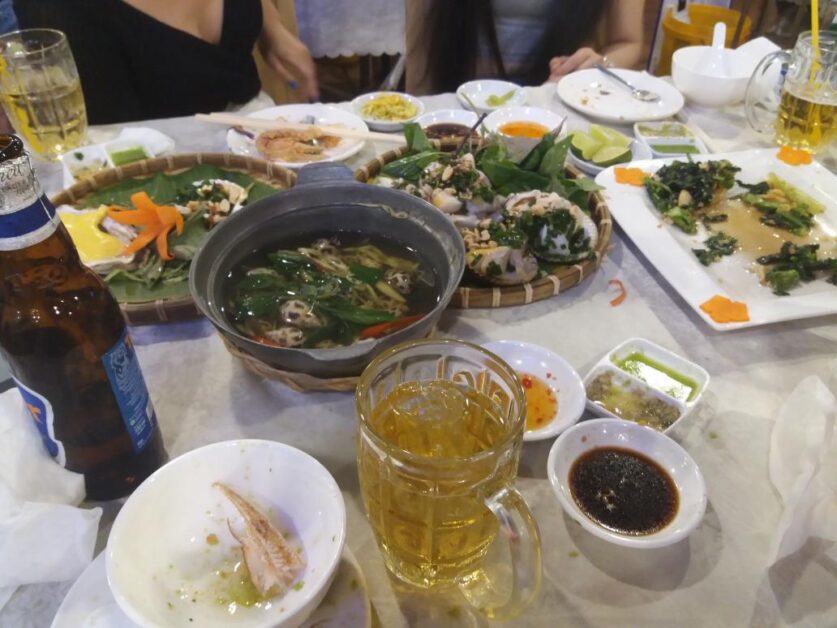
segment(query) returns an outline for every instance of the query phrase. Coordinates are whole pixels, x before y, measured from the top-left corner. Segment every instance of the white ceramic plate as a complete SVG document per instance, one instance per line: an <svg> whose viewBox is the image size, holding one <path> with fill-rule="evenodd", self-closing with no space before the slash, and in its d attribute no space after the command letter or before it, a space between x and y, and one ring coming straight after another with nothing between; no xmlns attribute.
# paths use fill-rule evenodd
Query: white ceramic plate
<svg viewBox="0 0 837 628"><path fill-rule="evenodd" d="M533 441L553 438L577 422L584 410L586 395L580 376L565 359L543 347L532 343L513 341L496 341L483 344L483 348L494 353L507 362L515 371L536 376L551 388L558 401L558 408L555 418L545 426L537 430L527 430L524 434L524 441Z"/></svg>
<svg viewBox="0 0 837 628"><path fill-rule="evenodd" d="M678 443L657 431L631 422L607 418L582 422L564 432L553 444L548 458L547 469L550 482L558 500L566 512L591 534L615 544L638 549L658 548L675 543L687 537L703 518L707 500L704 479L695 461ZM617 447L632 450L642 454L659 464L671 477L679 493L679 506L674 518L667 526L651 534L639 536L625 535L609 530L591 519L578 507L569 487L569 472L574 462L584 453L600 447Z"/></svg>
<svg viewBox="0 0 837 628"><path fill-rule="evenodd" d="M245 626L252 628L301 623L319 605L335 575L346 536L345 506L338 486L326 469L307 453L281 443L261 440L238 440L213 444L188 452L157 470L131 495L116 517L108 540L106 564L109 587L122 611L133 621L143 626ZM214 600L225 592L224 580L214 575L219 570L229 571L240 555L240 546L229 529L243 526L240 516L225 496L211 484L221 481L248 498L282 530L291 545L300 548L306 563L296 581L304 584L292 587L282 597L261 607L239 607L233 615ZM213 545L208 542L209 534L216 537Z"/></svg>
<svg viewBox="0 0 837 628"><path fill-rule="evenodd" d="M458 87L456 92L457 98L462 106L468 109L475 110L466 98L470 99L479 114L491 112L502 107L519 106L525 104L527 99L525 91L522 87L512 82L491 79L468 81ZM491 96L503 96L513 89L517 91L504 103L499 106L492 106L487 103L487 99Z"/></svg>
<svg viewBox="0 0 837 628"><path fill-rule="evenodd" d="M571 150L568 154L569 161L584 173L594 177L605 169L594 164L593 162L584 160L576 156ZM641 141L634 139L629 145L632 155L631 161L647 160L652 158L653 154L650 148ZM629 163L618 164L625 168Z"/></svg>
<svg viewBox="0 0 837 628"><path fill-rule="evenodd" d="M658 120L674 116L684 106L684 99L681 93L668 82L644 72L618 69L613 69L616 73L638 88L652 90L661 96L657 102L643 102L633 97L629 89L595 69L587 69L572 73L562 78L558 83L557 92L562 101L567 105L585 115L601 120L619 124L626 124L641 121Z"/></svg>
<svg viewBox="0 0 837 628"><path fill-rule="evenodd" d="M606 188L603 192L612 215L643 254L707 324L717 330L727 330L837 313L837 287L821 280L804 283L793 290L789 296L777 296L766 286L760 284L757 276L750 270L755 263L740 253L727 256L707 267L701 264L690 249L700 247L706 236L701 225L697 235L689 235L670 225L665 224L651 204L644 187L615 183L613 167L596 176L596 182ZM742 169L736 178L747 183L762 182L771 171L825 204L826 212L815 217L815 221L830 234L837 238L837 177L819 163L793 167L779 161L774 148L750 150L734 153L691 156L694 161L726 159ZM746 302L750 320L742 323L716 323L699 306L715 295L724 295L733 300ZM632 163L632 167L652 172L677 159L671 158Z"/></svg>
<svg viewBox="0 0 837 628"><path fill-rule="evenodd" d="M415 121L421 116L424 111L424 104L417 98L405 93L399 92L391 92L383 91L364 94L357 97L351 101L351 106L354 113L358 116L373 130L385 132L393 132L401 130L406 123ZM396 121L379 119L366 116L362 112L363 106L369 101L383 95L396 95L403 98L415 106L417 110L416 114L409 118Z"/></svg>
<svg viewBox="0 0 837 628"><path fill-rule="evenodd" d="M61 604L50 628L138 628L120 609L108 588L106 570L106 555L103 551L91 563L71 587ZM341 628L367 628L372 625L370 600L365 578L355 557L348 547L344 547L337 573L327 594L320 605L303 624L301 628Z"/></svg>
<svg viewBox="0 0 837 628"><path fill-rule="evenodd" d="M289 122L302 122L308 116L313 117L316 125L341 125L353 130L368 131L367 125L357 116L336 107L320 104L293 104L273 107L249 114L248 117L271 120L281 118ZM343 138L336 147L324 150L325 158L318 161L341 161L347 159L362 149L364 140ZM231 129L227 132L226 142L232 153L264 158L256 148L254 140ZM317 163L317 161L307 162L295 162L273 161L278 165L290 168L300 168L308 163ZM259 131L253 130L254 135L258 135Z"/></svg>

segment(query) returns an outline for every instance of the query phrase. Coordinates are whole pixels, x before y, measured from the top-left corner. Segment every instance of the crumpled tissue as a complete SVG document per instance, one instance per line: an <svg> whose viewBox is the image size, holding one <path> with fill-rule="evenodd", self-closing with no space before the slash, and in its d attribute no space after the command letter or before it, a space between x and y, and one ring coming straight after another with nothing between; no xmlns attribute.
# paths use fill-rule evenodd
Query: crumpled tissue
<svg viewBox="0 0 837 628"><path fill-rule="evenodd" d="M769 473L771 481L781 498L784 508L770 551L768 566L799 550L809 538L815 537L836 543L825 553L830 559L837 560L837 437L834 430L837 417L837 399L819 377L811 376L800 382L779 412L771 434Z"/></svg>
<svg viewBox="0 0 837 628"><path fill-rule="evenodd" d="M62 468L47 453L17 390L13 389L0 395L0 609L4 606L18 585L75 579L92 560L99 523L102 512L101 508L84 509L75 507L84 499L85 493L83 476Z"/></svg>

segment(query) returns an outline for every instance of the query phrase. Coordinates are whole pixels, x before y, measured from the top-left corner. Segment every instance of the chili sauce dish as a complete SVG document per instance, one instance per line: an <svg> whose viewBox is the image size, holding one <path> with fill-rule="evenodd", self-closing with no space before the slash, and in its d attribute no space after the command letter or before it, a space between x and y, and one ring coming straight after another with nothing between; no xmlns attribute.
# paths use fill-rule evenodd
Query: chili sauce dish
<svg viewBox="0 0 837 628"><path fill-rule="evenodd" d="M482 346L508 363L517 373L523 387L527 402L527 414L524 441L533 441L553 438L577 422L584 411L585 401L584 387L580 376L564 358L545 348L532 343L505 340L486 343Z"/></svg>

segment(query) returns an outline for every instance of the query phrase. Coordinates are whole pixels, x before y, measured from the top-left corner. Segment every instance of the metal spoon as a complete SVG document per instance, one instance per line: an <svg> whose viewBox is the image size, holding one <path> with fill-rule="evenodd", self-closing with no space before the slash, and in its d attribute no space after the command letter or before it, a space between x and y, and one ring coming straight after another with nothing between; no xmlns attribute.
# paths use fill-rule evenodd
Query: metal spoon
<svg viewBox="0 0 837 628"><path fill-rule="evenodd" d="M658 94L649 90L639 89L606 67L600 64L595 64L594 67L609 77L630 89L633 97L644 102L652 102L657 101L661 98Z"/></svg>

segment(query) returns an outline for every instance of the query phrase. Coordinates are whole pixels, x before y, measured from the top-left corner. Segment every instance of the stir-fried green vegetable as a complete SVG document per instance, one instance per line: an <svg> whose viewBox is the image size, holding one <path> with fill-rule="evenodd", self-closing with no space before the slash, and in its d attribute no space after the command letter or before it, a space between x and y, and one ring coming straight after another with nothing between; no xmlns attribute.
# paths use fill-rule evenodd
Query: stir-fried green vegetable
<svg viewBox="0 0 837 628"><path fill-rule="evenodd" d="M357 340L390 333L417 320L427 313L435 300L432 278L422 271L416 259L387 254L379 247L369 243L352 246L341 245L339 241L319 239L309 246L271 251L244 265L233 285L229 300L229 308L233 322L241 331L261 342L277 346L322 348L351 344Z"/></svg>
<svg viewBox="0 0 837 628"><path fill-rule="evenodd" d="M800 236L806 235L814 225L813 215L823 211L824 207L811 197L774 174L770 173L767 180L756 184L748 185L738 181L739 185L745 188L747 192L739 196L740 200L756 209L762 214L761 223L783 229Z"/></svg>
<svg viewBox="0 0 837 628"><path fill-rule="evenodd" d="M692 249L696 256L703 265L707 266L724 256L730 255L735 252L737 245L737 239L723 232L719 232L707 238L703 243L705 248L697 249Z"/></svg>
<svg viewBox="0 0 837 628"><path fill-rule="evenodd" d="M819 244L797 245L786 240L778 253L761 257L756 260L759 264L772 267L765 274L766 281L776 295L787 295L791 289L803 282L807 282L815 279L818 272L823 272L829 275L828 282L837 285L837 258L818 259L817 252L819 248Z"/></svg>
<svg viewBox="0 0 837 628"><path fill-rule="evenodd" d="M703 212L714 200L718 192L732 188L735 183L735 175L740 169L725 160L697 162L687 161L676 161L661 168L653 175L645 179L646 190L655 208L668 218L683 231L691 234L697 232L697 220L702 216Z"/></svg>

